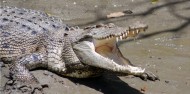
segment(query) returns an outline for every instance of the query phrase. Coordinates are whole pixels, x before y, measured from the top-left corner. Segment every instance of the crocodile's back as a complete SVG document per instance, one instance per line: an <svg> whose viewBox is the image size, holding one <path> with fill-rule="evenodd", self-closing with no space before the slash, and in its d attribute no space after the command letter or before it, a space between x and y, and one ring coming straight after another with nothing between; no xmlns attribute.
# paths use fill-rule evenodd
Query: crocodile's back
<svg viewBox="0 0 190 94"><path fill-rule="evenodd" d="M23 9L14 8L8 7L0 7L0 59L4 59L2 58L9 59L13 59L13 57L16 57L36 51L37 47L39 47L41 41L42 41L41 37L48 36L48 34L51 30L51 32L55 32L61 29L65 28L65 24L59 19L53 18L55 17L50 17L46 14L42 12L33 10Z"/></svg>

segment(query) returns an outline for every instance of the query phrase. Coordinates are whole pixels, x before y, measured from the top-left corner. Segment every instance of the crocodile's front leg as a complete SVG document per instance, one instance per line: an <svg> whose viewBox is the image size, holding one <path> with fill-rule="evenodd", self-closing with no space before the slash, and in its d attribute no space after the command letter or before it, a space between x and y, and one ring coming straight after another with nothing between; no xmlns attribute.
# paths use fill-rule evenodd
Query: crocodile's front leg
<svg viewBox="0 0 190 94"><path fill-rule="evenodd" d="M28 71L31 69L32 69L43 66L47 66L43 63L42 64L43 58L43 56L37 53L33 53L35 54L28 55L18 60L13 63L10 69L10 75L14 78L12 79L16 80L26 83L24 82L29 83L38 83L37 79Z"/></svg>
<svg viewBox="0 0 190 94"><path fill-rule="evenodd" d="M16 80L26 83L38 83L38 80L33 76L34 75L30 73L29 70L35 69L40 67L51 71L59 74L60 73L65 71L65 67L62 67L62 65L64 65L64 62L62 62L63 64L58 66L56 65L58 64L48 64L47 60L47 56L39 53L32 53L34 54L27 55L23 57L17 61L13 63L12 67L10 69L10 73L14 80Z"/></svg>
<svg viewBox="0 0 190 94"><path fill-rule="evenodd" d="M29 55L27 55L21 58L14 62L13 63L11 67L10 68L10 75L12 79L10 80L11 82L8 81L5 85L4 90L15 88L13 90L17 91L18 89L22 91L26 91L26 90L32 94L34 93L36 89L40 91L41 92L43 92L43 88L42 86L34 76L33 74L28 71L39 67L48 68L48 65L46 61L46 57L42 54L38 53L33 53ZM7 84L8 83L10 84Z"/></svg>
<svg viewBox="0 0 190 94"><path fill-rule="evenodd" d="M95 53L95 48L93 43L88 41L84 41L74 45L74 49L77 55L83 63L88 65L101 68L115 72L124 73L137 76L142 77L147 77L148 79L151 78L150 80L157 80L157 77L153 75L153 78L156 78L154 79L152 79L152 74L150 78L148 74L144 71L146 70L139 67L137 67L130 65L120 65L118 64L114 61L108 58L106 58L102 56L96 52ZM144 75L146 74L147 76Z"/></svg>

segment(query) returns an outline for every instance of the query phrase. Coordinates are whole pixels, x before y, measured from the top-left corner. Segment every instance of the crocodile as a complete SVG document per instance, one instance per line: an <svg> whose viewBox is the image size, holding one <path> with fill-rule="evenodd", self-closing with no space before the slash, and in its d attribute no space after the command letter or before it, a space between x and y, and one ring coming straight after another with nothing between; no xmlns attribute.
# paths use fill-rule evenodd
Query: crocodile
<svg viewBox="0 0 190 94"><path fill-rule="evenodd" d="M109 72L117 74L128 75L133 75L144 79L145 80L150 80L154 81L159 79L157 76L150 72L145 71L143 68L134 66L128 59L124 57L118 47L117 42L121 40L126 39L129 37L136 37L140 32L145 31L148 27L147 25L140 22L135 23L127 28L120 27L113 24L108 24L106 25L102 24L91 26L86 27L82 29L78 27L70 27L64 23L61 19L47 14L41 11L34 10L30 9L19 8L13 7L0 7L0 61L11 64L10 70L10 74L15 80L26 83L39 83L32 73L28 72L33 69L42 68L51 71L62 76L66 76L70 77L81 78L94 77L102 75L105 72Z"/></svg>

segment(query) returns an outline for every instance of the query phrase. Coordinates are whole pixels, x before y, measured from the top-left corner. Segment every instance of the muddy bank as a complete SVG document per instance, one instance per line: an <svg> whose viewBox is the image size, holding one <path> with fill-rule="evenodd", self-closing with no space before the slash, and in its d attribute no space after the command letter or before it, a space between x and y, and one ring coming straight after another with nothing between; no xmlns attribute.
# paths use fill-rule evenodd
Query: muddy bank
<svg viewBox="0 0 190 94"><path fill-rule="evenodd" d="M190 0L163 0L153 4L148 0L104 0L102 3L102 0L44 0L0 0L1 6L14 6L22 8L26 8L44 11L52 15L59 17L64 20L67 24L72 25L77 25L81 27L93 24L104 23L114 23L119 26L126 27L131 23L137 21L142 21L148 24L149 28L147 32L141 34L135 42L133 39L120 42L120 48L125 56L134 64L146 68L146 70L151 71L155 73L159 76L161 80L155 82L147 81L142 81L141 79L128 76L121 77L106 75L102 77L86 79L74 79L62 77L48 71L42 70L36 70L32 72L35 76L43 85L48 85L42 90L46 94L54 94L52 93L61 94L115 94L139 94L143 93L148 94L189 94L190 82L190 73L189 75L190 67L190 44L189 40L190 32L189 33L190 28L189 24L190 22L189 18L190 12ZM106 20L105 15L113 12L122 11L130 10L134 13L123 17L107 19ZM8 74L8 67L1 67L1 75L0 79L1 83L1 90L4 85L8 80L5 76L5 74ZM39 92L38 90L35 92Z"/></svg>

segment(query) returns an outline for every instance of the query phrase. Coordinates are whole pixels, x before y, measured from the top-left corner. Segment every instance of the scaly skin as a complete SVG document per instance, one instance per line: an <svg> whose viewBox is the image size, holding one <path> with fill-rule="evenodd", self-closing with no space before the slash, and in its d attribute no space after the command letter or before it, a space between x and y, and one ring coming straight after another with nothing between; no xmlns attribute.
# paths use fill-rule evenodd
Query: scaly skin
<svg viewBox="0 0 190 94"><path fill-rule="evenodd" d="M123 57L117 46L117 41L124 39L128 37L133 37L137 36L139 32L147 30L147 25L139 23L131 26L127 29L120 27L118 27L112 24L106 25L97 25L88 27L84 29L76 28L70 28L65 25L62 21L54 17L50 17L46 14L42 12L33 10L13 8L7 7L0 7L0 12L0 61L7 62L12 62L12 66L10 69L12 77L17 80L24 82L31 83L38 82L33 75L29 73L29 70L41 67L54 72L60 75L79 78L84 78L96 76L102 75L101 74L106 71L110 71L116 73L128 74L146 78L150 80L157 80L158 78L153 74L149 74L139 67L132 66L127 59Z"/></svg>
<svg viewBox="0 0 190 94"><path fill-rule="evenodd" d="M24 81L26 80L21 78L25 78L30 80L28 81L33 81L33 76L25 70L27 69L31 69L39 67L43 67L48 69L49 70L57 72L65 70L65 65L64 61L62 57L62 53L65 45L64 44L64 39L65 33L68 31L59 31L66 28L66 25L60 20L53 17L49 17L49 16L42 12L37 11L33 10L22 9L6 7L1 7L0 10L0 43L1 41L0 48L0 59L4 62L15 62L15 66L10 70L17 80L17 78Z"/></svg>

